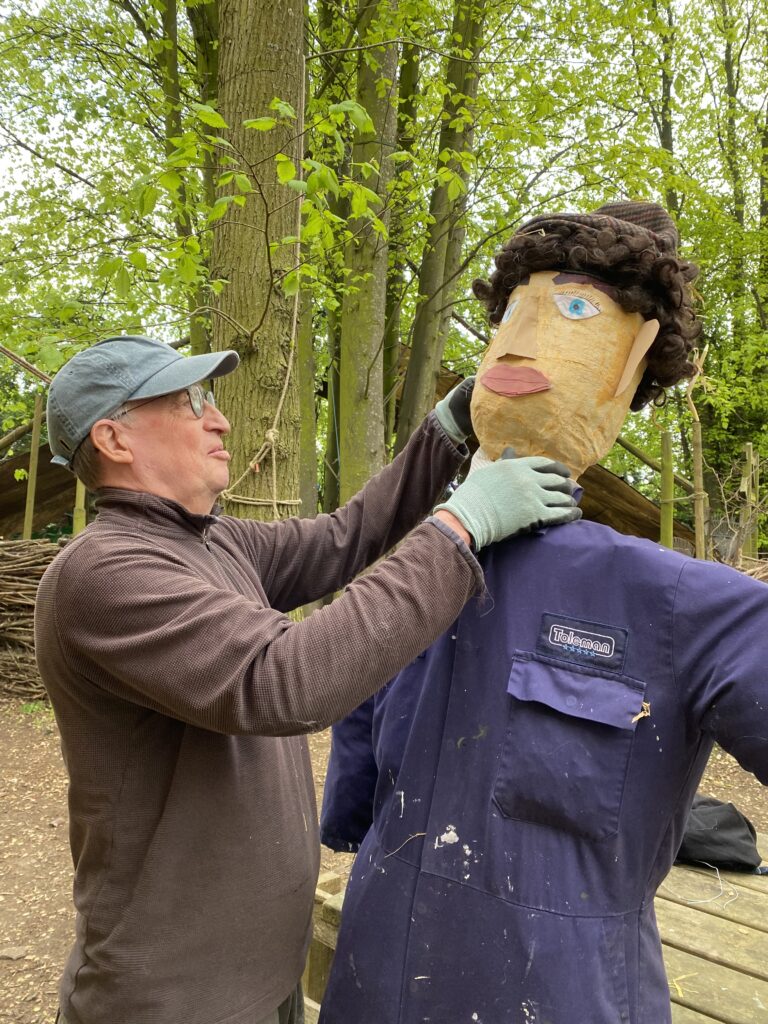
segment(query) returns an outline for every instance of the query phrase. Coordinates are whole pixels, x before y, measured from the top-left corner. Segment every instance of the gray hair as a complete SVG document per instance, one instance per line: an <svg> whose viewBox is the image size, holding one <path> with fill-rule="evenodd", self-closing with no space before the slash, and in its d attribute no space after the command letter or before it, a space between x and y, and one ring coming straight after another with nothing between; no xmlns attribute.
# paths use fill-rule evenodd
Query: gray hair
<svg viewBox="0 0 768 1024"><path fill-rule="evenodd" d="M83 440L72 458L72 470L75 475L89 491L94 491L102 486L101 479L102 464L99 451L94 444L89 434ZM103 418L116 421L123 419L130 413L131 409L130 405L123 405L109 416Z"/></svg>

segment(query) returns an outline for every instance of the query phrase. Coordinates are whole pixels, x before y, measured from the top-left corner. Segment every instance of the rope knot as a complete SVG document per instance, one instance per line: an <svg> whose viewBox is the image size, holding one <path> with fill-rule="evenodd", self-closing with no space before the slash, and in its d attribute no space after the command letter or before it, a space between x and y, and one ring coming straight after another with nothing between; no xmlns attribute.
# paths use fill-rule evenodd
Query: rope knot
<svg viewBox="0 0 768 1024"><path fill-rule="evenodd" d="M275 428L271 428L266 431L265 438L268 443L274 448L279 438L279 431Z"/></svg>

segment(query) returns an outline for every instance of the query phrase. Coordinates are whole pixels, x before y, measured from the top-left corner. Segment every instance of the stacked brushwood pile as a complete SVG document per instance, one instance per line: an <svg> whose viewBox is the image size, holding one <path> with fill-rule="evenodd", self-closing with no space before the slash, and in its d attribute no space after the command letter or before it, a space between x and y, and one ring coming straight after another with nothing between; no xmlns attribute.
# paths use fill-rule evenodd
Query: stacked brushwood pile
<svg viewBox="0 0 768 1024"><path fill-rule="evenodd" d="M768 583L768 559L762 559L760 560L750 560L750 563L744 565L744 571L750 576L763 582Z"/></svg>
<svg viewBox="0 0 768 1024"><path fill-rule="evenodd" d="M45 698L45 692L38 674L34 657L33 624L35 595L39 581L48 565L60 549L56 544L43 540L24 541L0 541L0 695L19 697L31 700Z"/></svg>

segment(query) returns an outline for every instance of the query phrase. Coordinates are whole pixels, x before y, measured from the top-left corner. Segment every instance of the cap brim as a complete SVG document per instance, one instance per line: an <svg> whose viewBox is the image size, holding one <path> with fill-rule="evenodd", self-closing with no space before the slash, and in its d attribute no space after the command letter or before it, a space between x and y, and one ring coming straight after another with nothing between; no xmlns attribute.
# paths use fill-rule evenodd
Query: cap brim
<svg viewBox="0 0 768 1024"><path fill-rule="evenodd" d="M219 353L208 353L195 356L183 357L164 367L146 381L125 400L157 397L177 391L208 379L217 378L228 374L236 369L239 363L239 355L230 349Z"/></svg>

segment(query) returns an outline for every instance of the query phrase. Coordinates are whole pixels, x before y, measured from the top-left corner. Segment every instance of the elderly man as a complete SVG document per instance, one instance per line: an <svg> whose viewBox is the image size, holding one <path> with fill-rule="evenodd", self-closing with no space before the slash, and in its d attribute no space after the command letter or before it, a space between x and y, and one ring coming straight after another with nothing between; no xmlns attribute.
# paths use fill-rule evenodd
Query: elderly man
<svg viewBox="0 0 768 1024"><path fill-rule="evenodd" d="M674 861L694 793L715 739L764 783L768 782L766 639L768 635L768 587L725 567L687 557L584 521L493 546L480 554L492 605L465 608L450 629L335 733L323 818L324 842L341 849L361 845L348 885L338 944L320 1021L328 1024L670 1024L670 1002L653 908L655 891ZM676 255L677 230L664 210L651 203L621 203L592 212L543 215L522 226L498 255L491 281L474 283L498 328L478 369L471 414L486 462L511 444L521 453L560 458L577 476L609 450L629 407L638 408L693 370L688 357L698 332L689 285L697 269Z"/></svg>
<svg viewBox="0 0 768 1024"><path fill-rule="evenodd" d="M283 1024L302 1020L300 980L307 946L319 854L312 774L304 734L324 727L350 710L439 635L483 584L482 572L471 550L539 523L561 523L577 517L566 470L546 458L506 460L459 488L443 510L421 523L465 456L470 387L453 392L430 414L399 458L334 515L264 524L219 516L214 502L228 483L227 421L200 382L234 371L239 358L233 351L185 358L149 337L115 337L78 354L56 375L48 401L49 440L56 461L72 468L97 494L98 518L55 559L41 582L36 609L36 656L58 720L69 778L70 837L75 869L76 939L60 986L60 1020L72 1024ZM405 536L402 546L330 605L298 623L285 613L345 585Z"/></svg>

